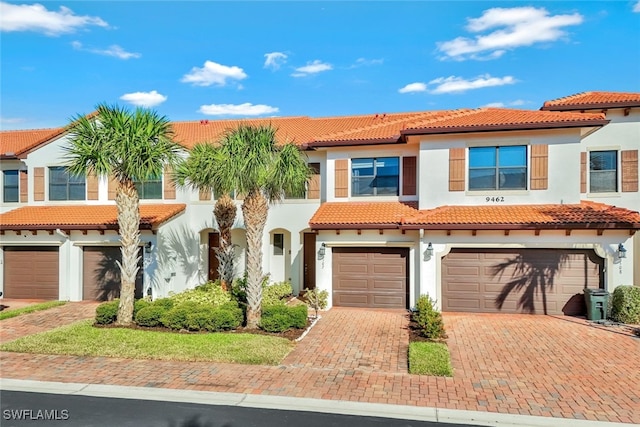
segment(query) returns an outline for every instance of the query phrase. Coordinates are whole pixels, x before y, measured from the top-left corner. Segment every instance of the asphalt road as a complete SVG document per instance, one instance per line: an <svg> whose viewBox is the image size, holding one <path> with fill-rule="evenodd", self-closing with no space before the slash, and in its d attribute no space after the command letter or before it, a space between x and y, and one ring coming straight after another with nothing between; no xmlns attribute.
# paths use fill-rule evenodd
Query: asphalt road
<svg viewBox="0 0 640 427"><path fill-rule="evenodd" d="M28 426L53 427L126 427L130 426L143 427L272 427L292 426L313 427L363 427L367 426L394 427L425 427L446 426L475 427L468 424L451 424L373 417L279 410L155 401L147 400L106 398L25 392L0 391L2 416L0 423L3 427L24 427Z"/></svg>

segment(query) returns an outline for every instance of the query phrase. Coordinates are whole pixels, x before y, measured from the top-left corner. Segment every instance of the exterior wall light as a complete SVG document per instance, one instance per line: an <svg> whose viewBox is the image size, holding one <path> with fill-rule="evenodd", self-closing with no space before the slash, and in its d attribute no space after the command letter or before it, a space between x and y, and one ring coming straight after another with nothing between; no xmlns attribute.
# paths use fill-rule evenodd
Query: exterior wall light
<svg viewBox="0 0 640 427"><path fill-rule="evenodd" d="M428 257L432 257L434 253L434 250L431 242L429 242L427 246L426 253L426 254Z"/></svg>
<svg viewBox="0 0 640 427"><path fill-rule="evenodd" d="M621 259L626 258L626 253L627 251L622 244L620 244L618 245L617 254L618 258Z"/></svg>
<svg viewBox="0 0 640 427"><path fill-rule="evenodd" d="M153 250L154 246L153 246L152 242L148 241L150 242L145 243L144 248L146 253L151 253Z"/></svg>
<svg viewBox="0 0 640 427"><path fill-rule="evenodd" d="M323 259L325 255L326 251L326 244L324 243L322 243L318 251L318 255L319 259Z"/></svg>

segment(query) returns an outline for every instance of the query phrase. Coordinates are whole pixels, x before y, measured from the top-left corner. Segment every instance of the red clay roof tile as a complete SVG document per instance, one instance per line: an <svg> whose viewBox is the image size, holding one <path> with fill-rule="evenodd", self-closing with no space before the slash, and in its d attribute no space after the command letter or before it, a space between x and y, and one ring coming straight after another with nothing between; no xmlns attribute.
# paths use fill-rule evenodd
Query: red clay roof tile
<svg viewBox="0 0 640 427"><path fill-rule="evenodd" d="M22 207L0 214L0 230L49 230L58 228L65 229L84 229L88 230L117 229L117 211L115 205L87 205L81 206L73 205L58 205L54 206L30 206ZM140 204L141 223L140 228L145 229L153 229L185 210L186 204Z"/></svg>
<svg viewBox="0 0 640 427"><path fill-rule="evenodd" d="M587 201L583 201L579 204L510 205L498 206L444 206L429 210L423 210L413 216L405 216L402 220L402 226L406 228L447 229L493 228L498 229L523 228L609 228L640 229L640 213L633 211L604 204Z"/></svg>
<svg viewBox="0 0 640 427"><path fill-rule="evenodd" d="M0 157L16 157L50 139L61 134L65 130L62 128L50 128L48 129L16 130L0 132Z"/></svg>
<svg viewBox="0 0 640 427"><path fill-rule="evenodd" d="M348 228L355 229L360 228L364 229L369 228L398 228L401 218L405 216L415 215L417 212L417 202L328 202L322 204L309 221L311 229L335 229Z"/></svg>
<svg viewBox="0 0 640 427"><path fill-rule="evenodd" d="M553 110L557 111L613 108L636 107L640 107L640 93L636 92L617 92L595 91L588 91L552 100L546 101L540 110Z"/></svg>

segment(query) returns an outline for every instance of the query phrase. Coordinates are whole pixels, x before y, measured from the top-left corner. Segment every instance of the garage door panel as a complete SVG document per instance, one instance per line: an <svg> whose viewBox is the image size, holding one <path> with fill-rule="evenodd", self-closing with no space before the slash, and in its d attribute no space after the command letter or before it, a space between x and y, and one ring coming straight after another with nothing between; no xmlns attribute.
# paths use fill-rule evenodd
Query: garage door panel
<svg viewBox="0 0 640 427"><path fill-rule="evenodd" d="M442 277L443 311L499 312L513 313L524 312L544 313L546 300L546 314L562 314L575 315L584 313L583 289L586 285L593 288L599 288L603 280L603 260L597 257L592 250L516 249L510 250L488 249L453 249L442 261ZM472 274L463 278L451 272L478 267L480 272L474 279L479 285L478 290L471 287L464 288L463 285ZM480 300L478 309L469 301ZM542 292L541 283L545 283L545 292ZM504 299L500 308L497 301Z"/></svg>
<svg viewBox="0 0 640 427"><path fill-rule="evenodd" d="M25 299L59 299L59 252L57 247L4 247L4 296L8 298Z"/></svg>
<svg viewBox="0 0 640 427"><path fill-rule="evenodd" d="M460 266L454 265L452 266L447 266L446 270L446 274L450 276L468 276L473 278L477 277L480 271L478 266Z"/></svg>
<svg viewBox="0 0 640 427"><path fill-rule="evenodd" d="M120 267L118 265L121 259L121 248L117 246L92 247L88 246L83 248L83 300L90 300L105 301L118 298L120 293L121 279ZM135 298L141 298L143 291L143 271L142 260L143 254L140 252L139 268L137 278L136 276Z"/></svg>
<svg viewBox="0 0 640 427"><path fill-rule="evenodd" d="M480 291L480 285L477 280L477 279L467 283L456 279L455 281L449 281L449 292L452 294L461 294L463 295L469 293L469 292L476 293Z"/></svg>
<svg viewBox="0 0 640 427"><path fill-rule="evenodd" d="M407 296L408 249L396 248L334 248L332 257L333 273L333 304L337 306L406 308Z"/></svg>

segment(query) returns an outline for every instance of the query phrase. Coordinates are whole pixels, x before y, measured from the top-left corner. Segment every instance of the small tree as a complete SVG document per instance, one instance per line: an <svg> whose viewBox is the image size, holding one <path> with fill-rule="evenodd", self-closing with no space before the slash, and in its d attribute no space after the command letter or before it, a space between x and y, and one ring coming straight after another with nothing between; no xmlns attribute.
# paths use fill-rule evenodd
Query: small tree
<svg viewBox="0 0 640 427"><path fill-rule="evenodd" d="M328 305L328 295L329 295L327 290L318 291L317 289L309 290L311 289L305 289L305 293L304 297L309 305L315 312L314 318L318 318L318 311L322 309L323 311Z"/></svg>

